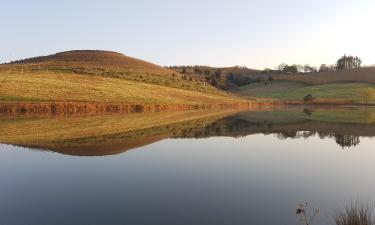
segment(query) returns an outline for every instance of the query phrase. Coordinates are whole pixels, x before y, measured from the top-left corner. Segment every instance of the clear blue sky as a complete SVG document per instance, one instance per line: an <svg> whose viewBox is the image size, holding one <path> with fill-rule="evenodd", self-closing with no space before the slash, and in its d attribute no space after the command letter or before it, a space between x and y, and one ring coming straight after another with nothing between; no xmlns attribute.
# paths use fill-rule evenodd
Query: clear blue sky
<svg viewBox="0 0 375 225"><path fill-rule="evenodd" d="M243 65L254 68L274 67L282 62L318 65L324 62L331 63L344 53L358 55L363 58L365 64L375 64L375 0L369 0L264 0L260 1L248 0L184 0L128 0L122 1L108 0L104 1L42 0L13 0L11 1L1 1L0 10L1 37L0 46L0 62L76 49L94 49L118 51L127 55L147 60L162 65L200 65L223 66Z"/></svg>

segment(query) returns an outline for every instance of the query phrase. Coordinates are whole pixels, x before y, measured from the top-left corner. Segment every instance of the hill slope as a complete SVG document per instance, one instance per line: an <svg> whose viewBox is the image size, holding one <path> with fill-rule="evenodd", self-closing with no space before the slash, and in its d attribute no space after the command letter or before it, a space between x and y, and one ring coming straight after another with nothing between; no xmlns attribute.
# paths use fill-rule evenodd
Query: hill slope
<svg viewBox="0 0 375 225"><path fill-rule="evenodd" d="M114 52L102 51L81 50L59 53L49 56L37 57L0 65L0 100L5 101L89 101L104 102L172 104L207 104L237 102L243 101L204 82L184 79L182 75L168 69Z"/></svg>
<svg viewBox="0 0 375 225"><path fill-rule="evenodd" d="M180 74L171 70L156 65L145 61L126 56L122 54L114 52L93 50L78 50L74 51L63 52L48 56L36 57L17 61L6 64L0 65L0 71L3 75L4 72L27 73L47 72L66 73L103 76L113 78L123 79L145 83L160 85L182 89L222 95L225 95L225 93L211 86L206 83L195 80L188 80Z"/></svg>
<svg viewBox="0 0 375 225"><path fill-rule="evenodd" d="M92 76L70 73L42 72L36 73L13 73L0 75L0 100L7 101L30 101L34 102L47 101L69 101L108 102L134 103L161 104L199 104L226 103L230 101L235 101L234 97L187 90L122 79L98 76Z"/></svg>

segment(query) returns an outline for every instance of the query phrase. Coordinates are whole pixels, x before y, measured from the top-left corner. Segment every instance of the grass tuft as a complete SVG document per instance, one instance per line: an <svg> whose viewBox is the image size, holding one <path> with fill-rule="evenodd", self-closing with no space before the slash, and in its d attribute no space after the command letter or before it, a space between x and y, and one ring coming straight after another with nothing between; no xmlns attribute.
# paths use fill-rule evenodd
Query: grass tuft
<svg viewBox="0 0 375 225"><path fill-rule="evenodd" d="M374 217L372 212L372 208L367 204L359 203L352 203L350 206L346 207L346 209L338 214L335 219L335 221L336 225L374 225L375 223Z"/></svg>

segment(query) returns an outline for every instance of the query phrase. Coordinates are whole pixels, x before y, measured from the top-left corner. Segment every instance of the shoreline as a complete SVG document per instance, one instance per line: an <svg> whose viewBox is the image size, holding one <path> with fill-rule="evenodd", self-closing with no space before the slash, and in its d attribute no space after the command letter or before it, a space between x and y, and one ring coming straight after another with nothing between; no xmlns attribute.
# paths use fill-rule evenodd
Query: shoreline
<svg viewBox="0 0 375 225"><path fill-rule="evenodd" d="M67 115L90 116L113 114L127 114L153 112L173 112L180 111L203 110L225 110L227 109L242 110L276 109L282 107L293 106L320 107L318 106L333 107L375 107L375 104L371 103L370 104L339 101L330 101L326 102L322 101L309 102L284 100L276 101L278 100L271 101L256 101L227 103L207 104L139 104L133 103L99 102L26 102L0 102L0 115L14 116L31 115L46 115L50 116Z"/></svg>
<svg viewBox="0 0 375 225"><path fill-rule="evenodd" d="M85 115L90 116L121 113L126 114L133 113L156 112L171 112L180 111L203 110L220 110L231 109L246 110L244 109L255 110L265 108L276 108L287 105L285 103L278 101L270 101L268 102L242 102L210 104L146 104L125 103L103 102L26 102L0 102L0 115L13 115L15 116L22 115Z"/></svg>

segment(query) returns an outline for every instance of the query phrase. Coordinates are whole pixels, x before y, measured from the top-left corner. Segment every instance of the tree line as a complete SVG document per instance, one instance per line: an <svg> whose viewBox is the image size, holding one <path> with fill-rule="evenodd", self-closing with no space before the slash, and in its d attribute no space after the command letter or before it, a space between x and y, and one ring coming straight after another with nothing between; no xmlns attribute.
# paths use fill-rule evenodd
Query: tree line
<svg viewBox="0 0 375 225"><path fill-rule="evenodd" d="M274 79L271 75L276 74L311 74L316 73L336 71L348 69L353 69L362 67L362 60L357 56L344 55L338 59L336 63L331 65L323 64L318 68L308 64L304 65L300 65L296 64L290 65L283 63L281 64L274 70L267 68L262 71L251 70L250 68L236 66L230 69L228 68L215 68L204 66L171 66L167 68L180 72L183 76L183 78L192 79L189 75L201 75L201 80L219 88L225 89L232 84L239 86L247 85L253 83L262 83L265 85L271 84ZM262 74L266 76L253 76Z"/></svg>
<svg viewBox="0 0 375 225"><path fill-rule="evenodd" d="M296 64L290 65L283 63L278 66L277 70L273 71L269 69L265 69L262 73L279 72L287 74L307 73L311 73L326 72L342 70L349 69L361 68L362 66L362 60L357 56L345 55L338 59L336 63L331 65L323 64L318 68L313 66L308 65L310 64L303 65L305 66Z"/></svg>

